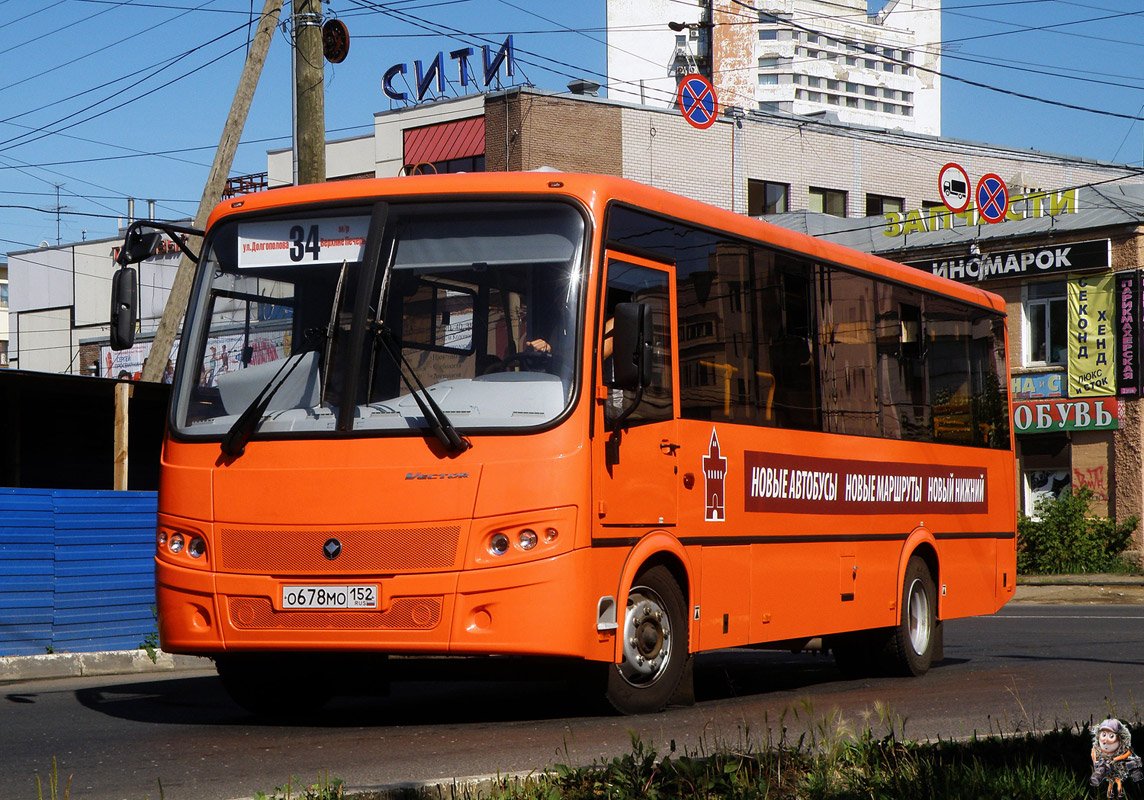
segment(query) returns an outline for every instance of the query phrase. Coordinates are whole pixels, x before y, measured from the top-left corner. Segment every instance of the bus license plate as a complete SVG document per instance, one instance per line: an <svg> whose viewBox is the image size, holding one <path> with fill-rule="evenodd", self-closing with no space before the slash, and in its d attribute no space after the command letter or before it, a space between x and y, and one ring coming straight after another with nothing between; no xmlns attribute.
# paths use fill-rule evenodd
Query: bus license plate
<svg viewBox="0 0 1144 800"><path fill-rule="evenodd" d="M376 610L378 606L378 585L291 585L282 587L282 608L289 609L347 610L365 609Z"/></svg>

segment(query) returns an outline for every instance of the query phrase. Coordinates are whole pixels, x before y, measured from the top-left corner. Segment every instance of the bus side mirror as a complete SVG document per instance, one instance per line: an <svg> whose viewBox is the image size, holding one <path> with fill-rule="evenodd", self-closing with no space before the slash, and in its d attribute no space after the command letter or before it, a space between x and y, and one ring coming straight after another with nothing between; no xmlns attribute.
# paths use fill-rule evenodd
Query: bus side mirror
<svg viewBox="0 0 1144 800"><path fill-rule="evenodd" d="M630 302L616 304L613 319L613 386L622 390L639 390L652 383L652 308L649 304Z"/></svg>
<svg viewBox="0 0 1144 800"><path fill-rule="evenodd" d="M138 311L137 284L137 274L135 268L123 267L115 272L112 278L110 322L110 341L112 349L117 351L129 348L133 345Z"/></svg>
<svg viewBox="0 0 1144 800"><path fill-rule="evenodd" d="M158 232L144 233L137 229L133 229L128 232L123 245L116 256L116 261L122 267L141 262L149 258L156 253L162 241L162 233Z"/></svg>

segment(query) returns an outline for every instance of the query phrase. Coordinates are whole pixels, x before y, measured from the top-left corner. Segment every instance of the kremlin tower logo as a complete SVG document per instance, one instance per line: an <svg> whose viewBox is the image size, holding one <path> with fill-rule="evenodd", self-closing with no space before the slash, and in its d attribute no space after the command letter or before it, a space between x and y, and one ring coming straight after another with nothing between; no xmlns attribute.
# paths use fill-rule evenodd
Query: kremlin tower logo
<svg viewBox="0 0 1144 800"><path fill-rule="evenodd" d="M727 459L720 454L720 447L716 432L713 427L708 454L702 459L705 493L705 521L722 522L726 520L725 503L725 480L727 468Z"/></svg>

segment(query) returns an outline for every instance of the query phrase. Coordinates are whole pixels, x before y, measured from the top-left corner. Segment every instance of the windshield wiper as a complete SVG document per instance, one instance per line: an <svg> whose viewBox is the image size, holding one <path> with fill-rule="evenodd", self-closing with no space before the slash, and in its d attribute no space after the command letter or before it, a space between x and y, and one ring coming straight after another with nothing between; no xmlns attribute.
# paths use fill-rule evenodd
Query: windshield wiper
<svg viewBox="0 0 1144 800"><path fill-rule="evenodd" d="M390 328L385 323L376 323L375 336L393 359L399 375L417 404L430 429L446 449L459 453L471 448L471 442L460 435L447 416L424 386L415 369L404 356Z"/></svg>
<svg viewBox="0 0 1144 800"><path fill-rule="evenodd" d="M320 329L314 328L306 331L302 348L286 359L278 370L235 421L222 439L221 450L227 457L236 458L243 455L246 445L277 391L285 384L290 375L308 352L316 349L324 334Z"/></svg>

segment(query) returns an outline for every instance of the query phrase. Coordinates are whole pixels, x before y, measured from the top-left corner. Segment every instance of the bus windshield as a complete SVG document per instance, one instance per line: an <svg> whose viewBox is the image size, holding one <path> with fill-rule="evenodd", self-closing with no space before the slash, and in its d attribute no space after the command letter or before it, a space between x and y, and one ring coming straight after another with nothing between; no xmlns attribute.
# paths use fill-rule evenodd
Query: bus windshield
<svg viewBox="0 0 1144 800"><path fill-rule="evenodd" d="M516 429L549 423L562 414L574 394L586 224L580 211L560 202L466 202L363 206L225 220L208 233L198 282L188 313L173 406L173 429L184 436L223 436L244 412L256 411L255 435L318 435L337 431L396 432L421 431L427 427L419 382L456 428L466 431Z"/></svg>

